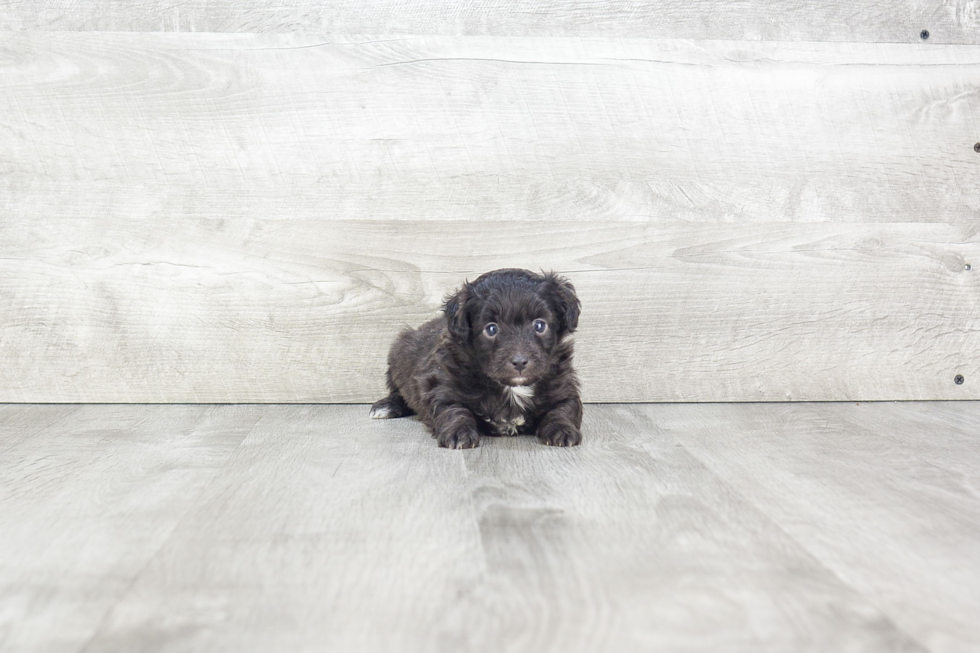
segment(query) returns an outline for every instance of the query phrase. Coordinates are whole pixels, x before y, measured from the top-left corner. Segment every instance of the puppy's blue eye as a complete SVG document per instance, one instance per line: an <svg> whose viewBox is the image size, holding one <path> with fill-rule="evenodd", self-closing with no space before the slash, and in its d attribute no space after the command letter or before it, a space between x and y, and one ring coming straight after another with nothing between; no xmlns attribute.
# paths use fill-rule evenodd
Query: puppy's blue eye
<svg viewBox="0 0 980 653"><path fill-rule="evenodd" d="M547 329L547 323L543 320L538 319L533 322L533 328L536 333L540 334L544 333Z"/></svg>
<svg viewBox="0 0 980 653"><path fill-rule="evenodd" d="M494 337L498 332L498 325L494 323L489 323L485 328L486 334L490 337Z"/></svg>

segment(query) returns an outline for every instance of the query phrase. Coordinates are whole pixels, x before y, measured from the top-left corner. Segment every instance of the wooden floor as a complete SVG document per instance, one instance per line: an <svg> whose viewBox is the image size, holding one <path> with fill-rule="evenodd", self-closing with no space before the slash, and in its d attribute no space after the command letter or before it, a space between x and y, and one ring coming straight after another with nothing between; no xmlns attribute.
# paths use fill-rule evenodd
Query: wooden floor
<svg viewBox="0 0 980 653"><path fill-rule="evenodd" d="M595 651L980 651L980 402L949 403L589 405L586 410L585 444L573 449L546 448L530 438L494 439L471 451L440 451L415 420L369 421L366 406L252 405L0 405L0 651L487 651L556 652Z"/></svg>

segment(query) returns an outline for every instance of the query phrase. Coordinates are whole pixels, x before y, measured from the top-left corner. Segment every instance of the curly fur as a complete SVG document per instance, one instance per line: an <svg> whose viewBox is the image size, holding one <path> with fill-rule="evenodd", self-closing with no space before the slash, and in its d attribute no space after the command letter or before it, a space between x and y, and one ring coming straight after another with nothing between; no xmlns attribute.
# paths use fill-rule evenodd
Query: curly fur
<svg viewBox="0 0 980 653"><path fill-rule="evenodd" d="M480 436L536 434L545 445L572 446L581 443L582 406L577 378L572 366L573 350L572 333L576 330L581 306L570 281L553 273L540 274L518 269L505 269L486 273L446 298L442 316L413 329L406 329L395 339L388 357L387 384L391 394L372 405L371 417L392 418L416 414L428 426L440 447L467 448L479 446ZM493 335L486 328L492 323L495 328Z"/></svg>

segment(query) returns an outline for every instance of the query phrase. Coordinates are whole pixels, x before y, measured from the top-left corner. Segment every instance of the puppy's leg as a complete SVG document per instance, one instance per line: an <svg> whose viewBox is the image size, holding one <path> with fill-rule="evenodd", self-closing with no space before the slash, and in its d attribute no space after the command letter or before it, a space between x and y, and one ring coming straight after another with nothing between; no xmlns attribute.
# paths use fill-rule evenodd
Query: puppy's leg
<svg viewBox="0 0 980 653"><path fill-rule="evenodd" d="M582 437L580 429L582 417L582 403L577 394L556 403L542 418L538 425L537 434L544 444L552 446L575 446L581 443Z"/></svg>
<svg viewBox="0 0 980 653"><path fill-rule="evenodd" d="M405 417L415 413L407 404L402 396L397 392L392 392L389 396L374 403L371 408L370 413L370 417L376 419L384 419Z"/></svg>
<svg viewBox="0 0 980 653"><path fill-rule="evenodd" d="M470 410L459 404L450 404L438 407L434 412L433 427L433 435L437 440L439 447L455 449L473 448L479 446L480 437L475 418Z"/></svg>

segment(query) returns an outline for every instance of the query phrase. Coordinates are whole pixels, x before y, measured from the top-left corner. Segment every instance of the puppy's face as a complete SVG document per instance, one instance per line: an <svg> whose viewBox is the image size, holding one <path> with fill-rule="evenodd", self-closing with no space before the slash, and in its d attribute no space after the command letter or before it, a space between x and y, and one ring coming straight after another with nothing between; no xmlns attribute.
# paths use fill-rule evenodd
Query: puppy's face
<svg viewBox="0 0 980 653"><path fill-rule="evenodd" d="M580 304L570 283L557 275L538 275L522 270L500 270L482 276L471 284L467 284L446 303L446 315L450 330L456 340L471 351L472 357L486 376L504 385L519 386L534 384L550 371L554 349L563 337L576 329Z"/></svg>

